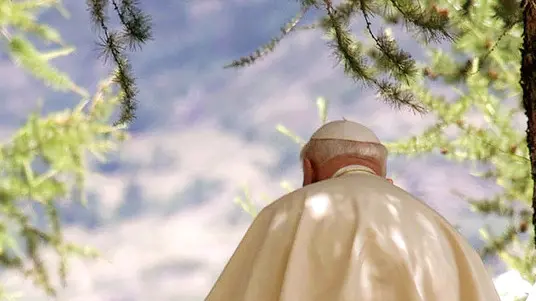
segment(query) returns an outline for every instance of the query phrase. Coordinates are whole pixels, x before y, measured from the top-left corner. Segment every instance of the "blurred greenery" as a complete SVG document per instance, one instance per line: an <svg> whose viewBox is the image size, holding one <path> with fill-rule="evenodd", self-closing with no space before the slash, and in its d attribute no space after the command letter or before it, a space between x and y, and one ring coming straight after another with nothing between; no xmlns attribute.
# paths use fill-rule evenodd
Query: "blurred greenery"
<svg viewBox="0 0 536 301"><path fill-rule="evenodd" d="M74 255L96 257L98 252L88 247L74 244L65 239L58 211L60 202L84 201L84 185L90 157L104 161L108 153L116 149L119 143L127 137L124 128L110 125L110 119L118 106L121 93L116 93L113 78L102 80L95 94L91 96L85 89L75 84L67 74L58 70L50 61L73 53L74 49L63 41L60 32L46 24L39 23L38 15L49 9L58 9L64 16L68 15L59 0L21 1L0 0L0 37L11 60L29 75L40 80L53 91L64 92L77 99L80 103L72 108L42 116L39 112L31 113L24 125L13 133L5 143L0 144L0 268L10 275L17 275L33 280L35 286L51 297L56 294L58 285L65 285L68 271L68 259ZM14 297L16 292L9 292L0 284L0 301ZM32 41L45 44L47 49L56 48L42 52ZM45 208L43 216L37 216L36 205ZM49 256L51 252L56 255L57 265L53 266ZM46 227L38 226L39 220L47 220Z"/></svg>
<svg viewBox="0 0 536 301"><path fill-rule="evenodd" d="M416 62L411 53L403 49L396 40L386 31L376 30L375 25L384 23L391 24L400 22L406 25L405 29L410 35L405 37L414 40L421 44L451 40L453 36L449 14L434 6L435 1L379 0L344 0L340 1L324 0L298 0L300 8L293 18L281 26L279 34L249 54L229 63L225 68L241 68L254 64L274 51L283 39L304 30L322 30L332 55L347 77L376 91L379 99L396 108L406 107L420 113L424 112L424 108L410 91L401 88L402 83L413 82L418 73ZM373 41L372 47L365 46L359 37L367 37ZM351 23L363 30L359 35L353 33ZM313 22L305 24L309 18L306 18L314 13Z"/></svg>
<svg viewBox="0 0 536 301"><path fill-rule="evenodd" d="M536 254L533 241L534 233L531 223L531 206L533 182L530 173L530 164L524 131L520 122L524 117L521 105L520 68L520 54L522 26L511 14L518 14L518 10L512 11L510 15L503 11L504 2L489 0L475 1L475 7L466 12L458 8L456 4L449 1L436 1L438 5L448 10L452 19L456 21L456 28L459 33L458 38L450 49L438 48L429 48L427 62L422 64L420 81L404 86L419 97L436 119L421 135L386 144L392 153L411 155L438 154L454 162L471 163L473 175L492 181L501 188L499 193L484 199L476 199L466 196L471 209L483 215L494 215L508 220L510 225L501 233L492 233L487 227L481 230L481 236L487 242L482 251L482 256L498 255L510 268L519 271L524 278L531 283L536 282ZM456 94L451 100L437 90L438 85L443 85Z"/></svg>

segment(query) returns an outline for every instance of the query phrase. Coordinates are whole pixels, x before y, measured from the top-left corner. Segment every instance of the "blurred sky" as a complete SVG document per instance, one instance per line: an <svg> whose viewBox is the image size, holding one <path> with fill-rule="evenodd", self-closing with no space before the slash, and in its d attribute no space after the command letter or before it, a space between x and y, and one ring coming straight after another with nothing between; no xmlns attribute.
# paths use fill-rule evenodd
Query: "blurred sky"
<svg viewBox="0 0 536 301"><path fill-rule="evenodd" d="M266 203L261 197L272 200L285 193L278 183L285 179L297 187L301 180L298 162L299 147L289 139L276 132L275 127L280 122L306 138L319 125L315 105L317 96L325 96L330 102L329 120L345 118L363 123L372 128L380 138L389 141L419 133L433 119L404 111L398 112L376 100L373 94L345 78L334 63L320 32L300 32L286 39L275 53L252 67L241 70L222 69L232 59L246 54L279 33L279 27L298 10L294 1L244 0L204 0L174 1L142 1L143 8L153 17L155 40L132 58L140 89L138 118L130 129L133 136L107 164L95 165L89 180L90 203L88 210L76 205L66 208L63 217L70 239L99 248L104 258L93 262L73 261L69 287L60 293L61 301L134 301L157 300L199 301L203 299L252 220L232 201L246 184L260 206ZM479 198L497 190L494 186L471 176L467 167L446 162L437 155L414 159L392 158L389 172L397 184L434 207L450 221L460 226L463 233L476 248L480 246L477 229L486 222L468 210L467 204L453 194L453 189ZM0 59L0 137L5 138L22 123L42 97L46 112L72 106L78 102L75 96L46 92L39 82L28 77L3 55ZM46 13L41 18L59 28L65 40L79 48L76 54L58 61L58 66L72 75L77 82L92 89L107 72L98 58L84 1L65 1L72 18L66 20L57 12ZM22 300L43 300L42 296L31 289L31 284L5 273L0 280L10 288L26 291Z"/></svg>

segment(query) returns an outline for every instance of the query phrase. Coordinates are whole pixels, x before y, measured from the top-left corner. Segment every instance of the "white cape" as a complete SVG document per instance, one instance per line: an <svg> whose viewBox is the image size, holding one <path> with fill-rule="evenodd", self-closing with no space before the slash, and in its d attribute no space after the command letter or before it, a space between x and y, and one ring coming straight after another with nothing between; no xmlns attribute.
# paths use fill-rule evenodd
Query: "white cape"
<svg viewBox="0 0 536 301"><path fill-rule="evenodd" d="M409 194L378 176L356 172L310 185L284 196L262 210L249 229L205 301L456 301L500 301L491 278L478 255L461 235L436 212Z"/></svg>

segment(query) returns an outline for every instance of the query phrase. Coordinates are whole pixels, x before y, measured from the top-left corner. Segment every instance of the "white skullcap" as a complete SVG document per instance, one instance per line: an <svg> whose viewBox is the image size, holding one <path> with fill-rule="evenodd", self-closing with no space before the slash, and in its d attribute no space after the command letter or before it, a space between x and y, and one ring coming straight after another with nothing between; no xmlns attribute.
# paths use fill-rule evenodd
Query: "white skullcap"
<svg viewBox="0 0 536 301"><path fill-rule="evenodd" d="M381 143L379 139L372 130L358 123L345 120L339 120L327 123L321 127L312 135L311 140L334 139L352 141L360 142L364 142Z"/></svg>

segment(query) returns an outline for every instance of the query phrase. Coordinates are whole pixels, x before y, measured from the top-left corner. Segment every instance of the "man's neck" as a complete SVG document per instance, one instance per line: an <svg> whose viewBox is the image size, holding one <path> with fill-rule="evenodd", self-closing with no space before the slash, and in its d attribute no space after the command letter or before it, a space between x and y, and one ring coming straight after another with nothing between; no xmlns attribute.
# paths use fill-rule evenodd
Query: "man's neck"
<svg viewBox="0 0 536 301"><path fill-rule="evenodd" d="M322 164L315 166L315 178L316 182L331 178L335 176L337 172L343 169L348 168L352 166L359 166L365 169L372 171L373 174L380 175L381 171L377 163L372 160L361 158L354 156L350 156L347 155L343 156L338 156L327 161Z"/></svg>

